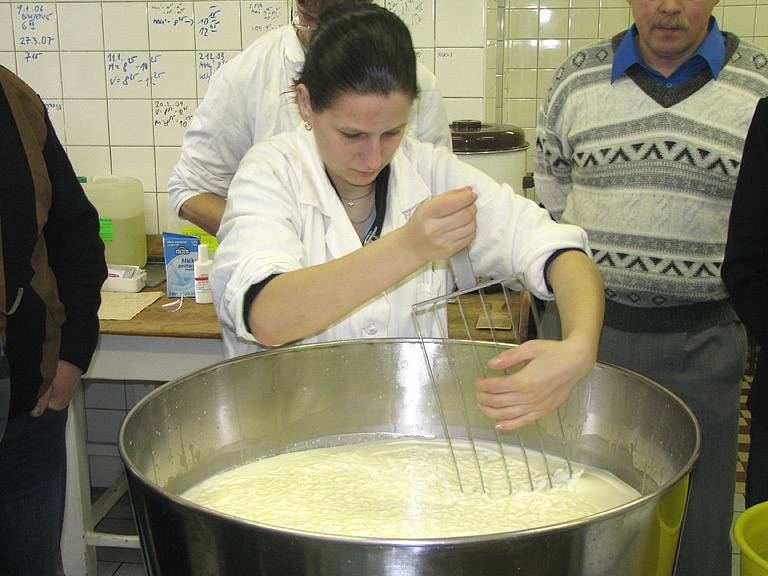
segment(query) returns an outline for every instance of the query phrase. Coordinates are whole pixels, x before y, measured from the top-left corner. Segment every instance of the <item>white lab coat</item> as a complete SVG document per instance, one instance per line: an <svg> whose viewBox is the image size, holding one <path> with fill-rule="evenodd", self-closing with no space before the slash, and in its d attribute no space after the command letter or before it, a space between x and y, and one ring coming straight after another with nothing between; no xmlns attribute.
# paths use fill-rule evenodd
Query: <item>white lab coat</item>
<svg viewBox="0 0 768 576"><path fill-rule="evenodd" d="M168 185L169 198L172 209L178 214L183 203L191 197L206 191L226 197L230 183L240 161L252 145L277 134L295 129L303 123L291 89L305 62L304 50L292 26L286 25L259 38L245 50L218 70L211 81L203 101L199 106L184 137L181 158L175 167ZM408 133L418 139L451 148L451 135L447 117L435 78L425 67L418 65L417 77L420 94L412 109Z"/></svg>
<svg viewBox="0 0 768 576"><path fill-rule="evenodd" d="M223 337L227 354L231 357L259 350L243 319L243 297L250 286L270 276L328 262L361 248L360 240L326 174L312 133L300 128L255 145L244 158L231 185L230 194L218 237L220 242L210 277L216 309L223 327ZM560 248L576 247L588 253L586 234L578 227L553 223L547 212L514 191L506 184L500 185L481 172L464 163L446 149L406 138L391 162L387 208L382 235L404 225L418 206L432 195L472 184L478 195L478 232L469 252L476 274L498 278L522 272L527 288L542 298L552 298L545 284L543 269L548 256ZM418 336L411 314L412 304L448 293L453 283L448 263L441 261L426 266L303 343L348 339ZM432 326L422 336L440 336Z"/></svg>

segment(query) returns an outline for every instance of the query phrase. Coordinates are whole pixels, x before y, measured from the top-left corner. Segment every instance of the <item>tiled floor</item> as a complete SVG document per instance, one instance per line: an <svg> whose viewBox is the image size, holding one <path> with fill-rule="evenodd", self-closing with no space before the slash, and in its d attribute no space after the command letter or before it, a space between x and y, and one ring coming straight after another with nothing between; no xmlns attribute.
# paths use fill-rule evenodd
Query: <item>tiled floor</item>
<svg viewBox="0 0 768 576"><path fill-rule="evenodd" d="M145 576L146 573L140 551L133 549L107 548L99 547L97 551L98 567L98 576ZM744 509L744 483L749 441L748 428L750 415L746 408L746 399L752 376L746 375L742 387L740 428L736 491L734 495L734 523L738 516ZM136 534L135 527L128 497L124 495L97 526L97 530L115 533L128 534ZM733 541L732 576L739 576L740 569L739 565L740 559L738 547ZM94 496L98 495L98 490L94 488Z"/></svg>
<svg viewBox="0 0 768 576"><path fill-rule="evenodd" d="M739 444L736 477L736 493L734 499L734 514L733 521L735 522L741 512L743 512L745 507L744 498L744 482L746 474L746 467L748 458L749 442L749 426L750 414L746 407L746 402L752 379L752 375L746 374L742 382L741 403L741 409L739 425ZM733 553L732 576L738 576L740 570L739 566L740 558L739 552L737 544L733 540Z"/></svg>

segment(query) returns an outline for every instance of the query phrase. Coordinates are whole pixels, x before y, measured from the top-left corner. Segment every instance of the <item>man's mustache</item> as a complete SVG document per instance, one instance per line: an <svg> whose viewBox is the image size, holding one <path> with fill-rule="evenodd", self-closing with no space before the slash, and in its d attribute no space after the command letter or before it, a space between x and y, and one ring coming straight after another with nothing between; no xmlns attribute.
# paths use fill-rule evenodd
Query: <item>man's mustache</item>
<svg viewBox="0 0 768 576"><path fill-rule="evenodd" d="M676 20L662 20L658 21L654 21L652 24L652 28L676 29L679 30L688 30L689 26L687 23Z"/></svg>

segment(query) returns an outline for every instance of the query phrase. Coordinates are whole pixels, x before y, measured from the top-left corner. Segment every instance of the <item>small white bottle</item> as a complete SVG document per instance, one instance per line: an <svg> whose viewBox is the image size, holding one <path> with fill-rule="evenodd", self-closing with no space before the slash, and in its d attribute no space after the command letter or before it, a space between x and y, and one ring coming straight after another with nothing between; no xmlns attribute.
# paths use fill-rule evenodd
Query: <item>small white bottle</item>
<svg viewBox="0 0 768 576"><path fill-rule="evenodd" d="M209 258L208 245L201 243L198 247L198 257L194 264L194 283L195 299L196 303L204 304L212 302L212 294L209 279L209 274L212 267L212 260Z"/></svg>

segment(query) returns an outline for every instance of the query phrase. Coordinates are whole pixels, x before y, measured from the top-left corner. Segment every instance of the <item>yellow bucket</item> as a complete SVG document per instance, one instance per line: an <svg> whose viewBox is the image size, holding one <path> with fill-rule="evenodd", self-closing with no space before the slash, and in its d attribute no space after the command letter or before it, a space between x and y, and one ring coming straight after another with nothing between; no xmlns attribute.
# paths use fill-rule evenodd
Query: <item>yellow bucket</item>
<svg viewBox="0 0 768 576"><path fill-rule="evenodd" d="M741 576L768 576L768 502L764 502L749 508L740 514L736 521L734 528L734 537L741 550Z"/></svg>

